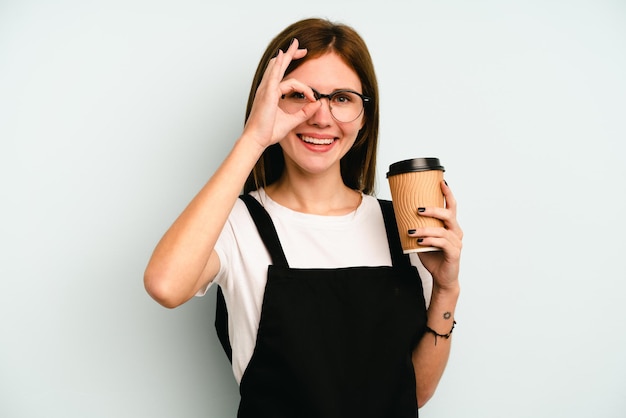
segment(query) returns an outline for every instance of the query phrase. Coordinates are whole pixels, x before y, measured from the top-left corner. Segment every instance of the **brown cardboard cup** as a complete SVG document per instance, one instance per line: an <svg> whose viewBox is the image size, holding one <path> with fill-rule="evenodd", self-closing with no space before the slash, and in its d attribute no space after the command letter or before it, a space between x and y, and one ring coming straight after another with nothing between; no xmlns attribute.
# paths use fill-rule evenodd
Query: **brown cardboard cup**
<svg viewBox="0 0 626 418"><path fill-rule="evenodd" d="M443 227L442 221L434 218L418 215L418 207L444 207L444 198L441 188L441 182L443 178L444 167L440 165L439 158L417 158L401 161L391 164L387 176L390 188L395 215L404 254L415 252L436 251L440 248L419 245L416 238L408 236L407 230L425 227Z"/></svg>

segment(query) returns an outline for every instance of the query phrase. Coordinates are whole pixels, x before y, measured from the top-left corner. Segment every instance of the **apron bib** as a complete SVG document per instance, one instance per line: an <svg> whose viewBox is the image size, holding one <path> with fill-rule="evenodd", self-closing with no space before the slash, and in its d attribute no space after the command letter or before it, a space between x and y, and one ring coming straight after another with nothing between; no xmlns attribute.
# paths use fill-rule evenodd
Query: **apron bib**
<svg viewBox="0 0 626 418"><path fill-rule="evenodd" d="M392 259L392 266L325 269L298 269L289 267L270 216L255 198L249 195L241 196L246 204L272 259L268 274L255 349L240 383L241 400L238 413L239 418L285 417L296 418L373 417L417 417L415 376L411 356L414 348L425 331L426 311L421 280L416 269L402 253L391 202L379 200L383 213ZM219 288L216 323L221 343L232 362L232 356L228 336L227 311Z"/></svg>

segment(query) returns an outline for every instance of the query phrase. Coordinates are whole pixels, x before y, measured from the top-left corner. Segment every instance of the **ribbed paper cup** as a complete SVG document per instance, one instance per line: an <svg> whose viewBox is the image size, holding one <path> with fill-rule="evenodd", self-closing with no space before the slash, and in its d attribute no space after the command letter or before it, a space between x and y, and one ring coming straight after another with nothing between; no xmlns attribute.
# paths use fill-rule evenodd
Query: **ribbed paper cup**
<svg viewBox="0 0 626 418"><path fill-rule="evenodd" d="M444 198L441 188L441 182L445 171L438 158L415 158L397 162L390 165L387 177L389 183L395 215L399 231L402 247L405 254L414 252L436 251L440 248L419 245L416 238L408 236L407 230L425 227L443 227L442 221L434 218L418 215L418 207L444 207Z"/></svg>

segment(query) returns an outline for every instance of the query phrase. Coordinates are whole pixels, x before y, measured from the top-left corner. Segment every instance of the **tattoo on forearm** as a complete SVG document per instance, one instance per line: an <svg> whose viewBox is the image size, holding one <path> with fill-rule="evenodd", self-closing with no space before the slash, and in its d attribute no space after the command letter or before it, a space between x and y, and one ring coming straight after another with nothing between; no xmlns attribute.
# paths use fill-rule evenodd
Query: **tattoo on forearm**
<svg viewBox="0 0 626 418"><path fill-rule="evenodd" d="M443 314L443 318L446 320L449 320L451 318L451 314L450 312L446 312Z"/></svg>

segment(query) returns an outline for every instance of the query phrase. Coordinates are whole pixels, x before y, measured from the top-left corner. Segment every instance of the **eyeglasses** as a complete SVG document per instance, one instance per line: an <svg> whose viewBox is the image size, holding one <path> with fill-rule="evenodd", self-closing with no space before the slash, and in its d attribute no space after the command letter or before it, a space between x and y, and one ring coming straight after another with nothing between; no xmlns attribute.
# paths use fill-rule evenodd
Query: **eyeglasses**
<svg viewBox="0 0 626 418"><path fill-rule="evenodd" d="M337 90L329 94L324 94L320 93L314 89L312 89L315 99L319 100L323 98L328 98L330 111L333 118L339 122L348 123L357 119L363 112L365 103L371 102L371 98L351 90ZM281 108L288 113L295 113L302 109L309 101L303 93L299 92L291 92L281 97Z"/></svg>

